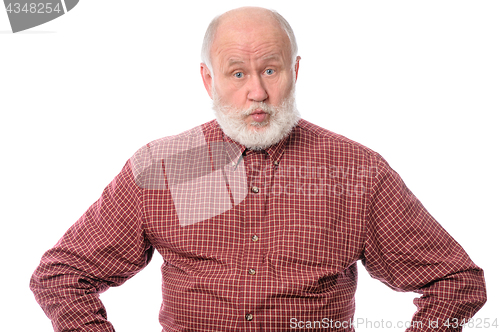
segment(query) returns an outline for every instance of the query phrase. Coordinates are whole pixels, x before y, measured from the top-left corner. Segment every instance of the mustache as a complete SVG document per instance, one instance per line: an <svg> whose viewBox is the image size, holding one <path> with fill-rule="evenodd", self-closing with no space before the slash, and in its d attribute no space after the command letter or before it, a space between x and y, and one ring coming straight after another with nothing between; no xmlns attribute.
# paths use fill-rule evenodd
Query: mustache
<svg viewBox="0 0 500 332"><path fill-rule="evenodd" d="M241 112L241 115L246 116L247 116L251 115L254 111L258 110L258 109L271 116L276 114L276 108L267 104L263 102L256 102L246 109Z"/></svg>

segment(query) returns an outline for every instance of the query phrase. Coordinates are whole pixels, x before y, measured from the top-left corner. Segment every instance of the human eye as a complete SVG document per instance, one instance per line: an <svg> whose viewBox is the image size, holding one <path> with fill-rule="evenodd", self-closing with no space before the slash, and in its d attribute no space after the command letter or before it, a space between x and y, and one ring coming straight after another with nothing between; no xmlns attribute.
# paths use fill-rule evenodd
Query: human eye
<svg viewBox="0 0 500 332"><path fill-rule="evenodd" d="M234 77L239 78L243 78L243 76L244 76L242 72L237 72L233 74Z"/></svg>
<svg viewBox="0 0 500 332"><path fill-rule="evenodd" d="M265 75L271 75L276 71L273 69L266 69L265 73L267 74Z"/></svg>

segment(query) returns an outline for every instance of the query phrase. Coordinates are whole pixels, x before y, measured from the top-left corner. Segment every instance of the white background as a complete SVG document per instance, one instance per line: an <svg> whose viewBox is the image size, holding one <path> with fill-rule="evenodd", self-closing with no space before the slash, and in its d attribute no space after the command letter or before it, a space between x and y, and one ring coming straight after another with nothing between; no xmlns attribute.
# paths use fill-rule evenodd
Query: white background
<svg viewBox="0 0 500 332"><path fill-rule="evenodd" d="M500 1L329 1L234 1L82 1L73 10L58 19L22 33L12 34L6 12L0 9L0 29L1 241L1 296L0 323L11 331L52 331L51 325L29 291L29 279L40 258L97 198L135 150L153 139L176 134L212 119L211 103L203 87L199 72L199 53L205 29L213 16L242 5L257 5L276 9L288 19L296 33L301 57L297 94L298 107L305 119L355 140L381 153L433 215L466 250L474 261L485 270L489 300L475 318L500 319L499 287L500 271L497 261L500 185L498 114L500 110ZM157 253L150 266L120 288L112 289L102 296L110 318L118 331L161 331L157 318L160 305L160 257ZM369 277L360 263L360 274L356 317L378 322L409 321L415 309L411 299L419 295L397 293ZM357 331L373 331L367 325L359 325Z"/></svg>

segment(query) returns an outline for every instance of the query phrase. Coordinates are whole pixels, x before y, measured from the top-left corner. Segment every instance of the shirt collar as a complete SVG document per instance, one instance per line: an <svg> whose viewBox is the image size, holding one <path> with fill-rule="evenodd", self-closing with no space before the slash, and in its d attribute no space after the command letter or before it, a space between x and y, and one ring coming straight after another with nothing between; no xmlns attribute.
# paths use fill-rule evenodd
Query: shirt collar
<svg viewBox="0 0 500 332"><path fill-rule="evenodd" d="M218 124L217 125L222 136L223 141L232 144L227 144L227 148L232 150L227 152L231 155L245 155L253 153L261 153L263 151L268 154L272 162L275 166L279 165L282 156L290 140L290 136L295 131L295 126L290 133L277 143L271 146L266 149L260 150L251 150L247 148L241 144L235 141L224 133Z"/></svg>

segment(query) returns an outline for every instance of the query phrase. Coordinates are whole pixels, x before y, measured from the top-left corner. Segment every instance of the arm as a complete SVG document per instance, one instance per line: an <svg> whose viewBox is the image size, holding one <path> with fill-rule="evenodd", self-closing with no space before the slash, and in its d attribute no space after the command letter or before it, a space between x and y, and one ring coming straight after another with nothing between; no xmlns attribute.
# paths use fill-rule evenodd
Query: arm
<svg viewBox="0 0 500 332"><path fill-rule="evenodd" d="M107 320L105 308L99 298L99 294L112 286L119 286L147 265L152 257L153 249L144 236L142 225L141 201L140 190L135 184L129 161L118 176L107 186L99 200L92 205L86 212L64 235L55 246L44 254L38 267L31 278L30 287L42 308L51 320L55 331L115 331Z"/></svg>
<svg viewBox="0 0 500 332"><path fill-rule="evenodd" d="M456 319L460 322L473 316L486 302L486 292L483 271L473 263L461 246L433 218L405 185L397 173L390 168L383 159L377 156L378 173L374 180L371 192L371 208L367 226L367 233L363 263L370 275L397 291L414 291L423 295L414 300L418 310L413 317L413 322L423 322L421 327L416 323L406 331L447 331L447 327L442 325L448 318L450 325ZM429 327L429 321L436 322L438 319L438 326Z"/></svg>

